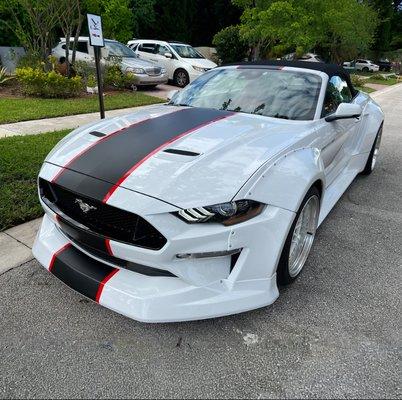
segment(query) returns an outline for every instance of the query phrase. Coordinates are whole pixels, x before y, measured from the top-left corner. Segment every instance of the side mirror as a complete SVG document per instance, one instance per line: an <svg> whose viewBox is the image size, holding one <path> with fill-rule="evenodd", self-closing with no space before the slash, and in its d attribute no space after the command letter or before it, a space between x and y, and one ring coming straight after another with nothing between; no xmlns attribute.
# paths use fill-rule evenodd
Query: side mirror
<svg viewBox="0 0 402 400"><path fill-rule="evenodd" d="M342 119L346 119L357 118L361 116L362 110L361 106L356 104L346 103L341 103L333 114L329 115L324 119L328 122L329 122Z"/></svg>
<svg viewBox="0 0 402 400"><path fill-rule="evenodd" d="M179 90L173 90L169 91L167 95L167 99L168 101L172 100L174 96L178 93L179 93Z"/></svg>
<svg viewBox="0 0 402 400"><path fill-rule="evenodd" d="M107 59L109 56L109 51L106 47L102 47L101 50L101 58Z"/></svg>
<svg viewBox="0 0 402 400"><path fill-rule="evenodd" d="M165 55L164 56L167 58L171 58L170 59L173 57L172 53L168 52L167 52L163 54Z"/></svg>

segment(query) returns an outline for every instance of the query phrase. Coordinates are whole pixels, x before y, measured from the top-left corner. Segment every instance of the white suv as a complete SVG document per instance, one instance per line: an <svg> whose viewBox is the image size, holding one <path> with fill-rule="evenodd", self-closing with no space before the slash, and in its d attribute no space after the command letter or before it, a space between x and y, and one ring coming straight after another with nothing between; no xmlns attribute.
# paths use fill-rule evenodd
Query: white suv
<svg viewBox="0 0 402 400"><path fill-rule="evenodd" d="M207 59L203 56L195 49L190 45L178 42L168 42L156 40L131 40L126 44L141 58L159 64L166 68L169 79L174 81L177 86L183 87L205 72L217 66L215 63Z"/></svg>

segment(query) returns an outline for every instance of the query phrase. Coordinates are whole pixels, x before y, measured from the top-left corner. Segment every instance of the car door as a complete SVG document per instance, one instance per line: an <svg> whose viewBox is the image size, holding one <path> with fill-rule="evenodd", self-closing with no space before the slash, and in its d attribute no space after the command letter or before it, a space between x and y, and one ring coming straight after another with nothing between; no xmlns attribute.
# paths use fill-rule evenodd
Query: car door
<svg viewBox="0 0 402 400"><path fill-rule="evenodd" d="M157 45L155 56L155 62L159 65L163 66L166 70L170 79L172 79L175 68L175 57L171 50L166 46L164 45ZM169 53L173 56L169 58L165 56L166 53Z"/></svg>
<svg viewBox="0 0 402 400"><path fill-rule="evenodd" d="M338 76L333 76L328 83L323 108L321 124L319 128L319 136L321 139L321 156L324 166L327 186L329 186L345 168L348 164L352 154L355 137L361 119L343 119L330 122L325 122L325 117L335 112L338 106L343 102L353 102L353 95L346 81L342 78Z"/></svg>
<svg viewBox="0 0 402 400"><path fill-rule="evenodd" d="M83 61L88 63L92 63L94 62L94 58L89 53L88 41L81 40L77 42L76 51L76 60L79 61ZM70 62L71 60L73 48L73 42L70 42L70 47L69 45L70 53Z"/></svg>
<svg viewBox="0 0 402 400"><path fill-rule="evenodd" d="M155 58L156 44L151 42L142 42L144 43L140 43L138 47L136 52L139 58L150 61L152 62Z"/></svg>

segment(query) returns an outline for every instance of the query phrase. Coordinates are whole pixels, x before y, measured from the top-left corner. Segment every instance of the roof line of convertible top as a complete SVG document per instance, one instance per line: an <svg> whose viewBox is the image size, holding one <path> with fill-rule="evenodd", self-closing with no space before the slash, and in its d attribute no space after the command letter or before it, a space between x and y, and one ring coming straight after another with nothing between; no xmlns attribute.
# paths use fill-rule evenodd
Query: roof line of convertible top
<svg viewBox="0 0 402 400"><path fill-rule="evenodd" d="M343 67L336 64L329 64L321 62L292 61L282 60L262 60L258 61L232 63L223 65L224 66L269 66L288 67L301 68L319 71L326 73L330 78L334 76L339 76L345 79L349 87L353 89L354 92L356 92L351 81L349 73Z"/></svg>

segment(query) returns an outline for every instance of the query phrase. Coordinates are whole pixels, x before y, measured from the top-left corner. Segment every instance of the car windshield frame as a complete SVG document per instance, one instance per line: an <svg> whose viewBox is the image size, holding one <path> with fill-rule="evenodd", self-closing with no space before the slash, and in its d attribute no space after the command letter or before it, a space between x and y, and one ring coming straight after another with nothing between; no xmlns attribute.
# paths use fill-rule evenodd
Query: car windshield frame
<svg viewBox="0 0 402 400"><path fill-rule="evenodd" d="M203 59L205 58L200 52L190 45L183 44L169 43L170 47L182 58L189 59ZM191 54L194 56L185 56L183 52L181 50L185 48L190 49L191 49L190 52L194 52Z"/></svg>
<svg viewBox="0 0 402 400"><path fill-rule="evenodd" d="M322 91L323 81L321 74L311 71L291 69L283 69L264 67L257 68L242 66L241 68L235 67L217 68L207 72L198 78L171 99L168 105L208 108L249 114L296 121L313 121L317 115L317 110L320 104L320 96Z"/></svg>
<svg viewBox="0 0 402 400"><path fill-rule="evenodd" d="M136 58L138 57L136 53L130 48L122 43L121 43L117 41L113 41L105 40L105 47L108 51L108 56L111 57L132 58ZM112 50L111 52L111 47L114 46L114 45L121 49L123 49L122 50L121 54L115 54Z"/></svg>

